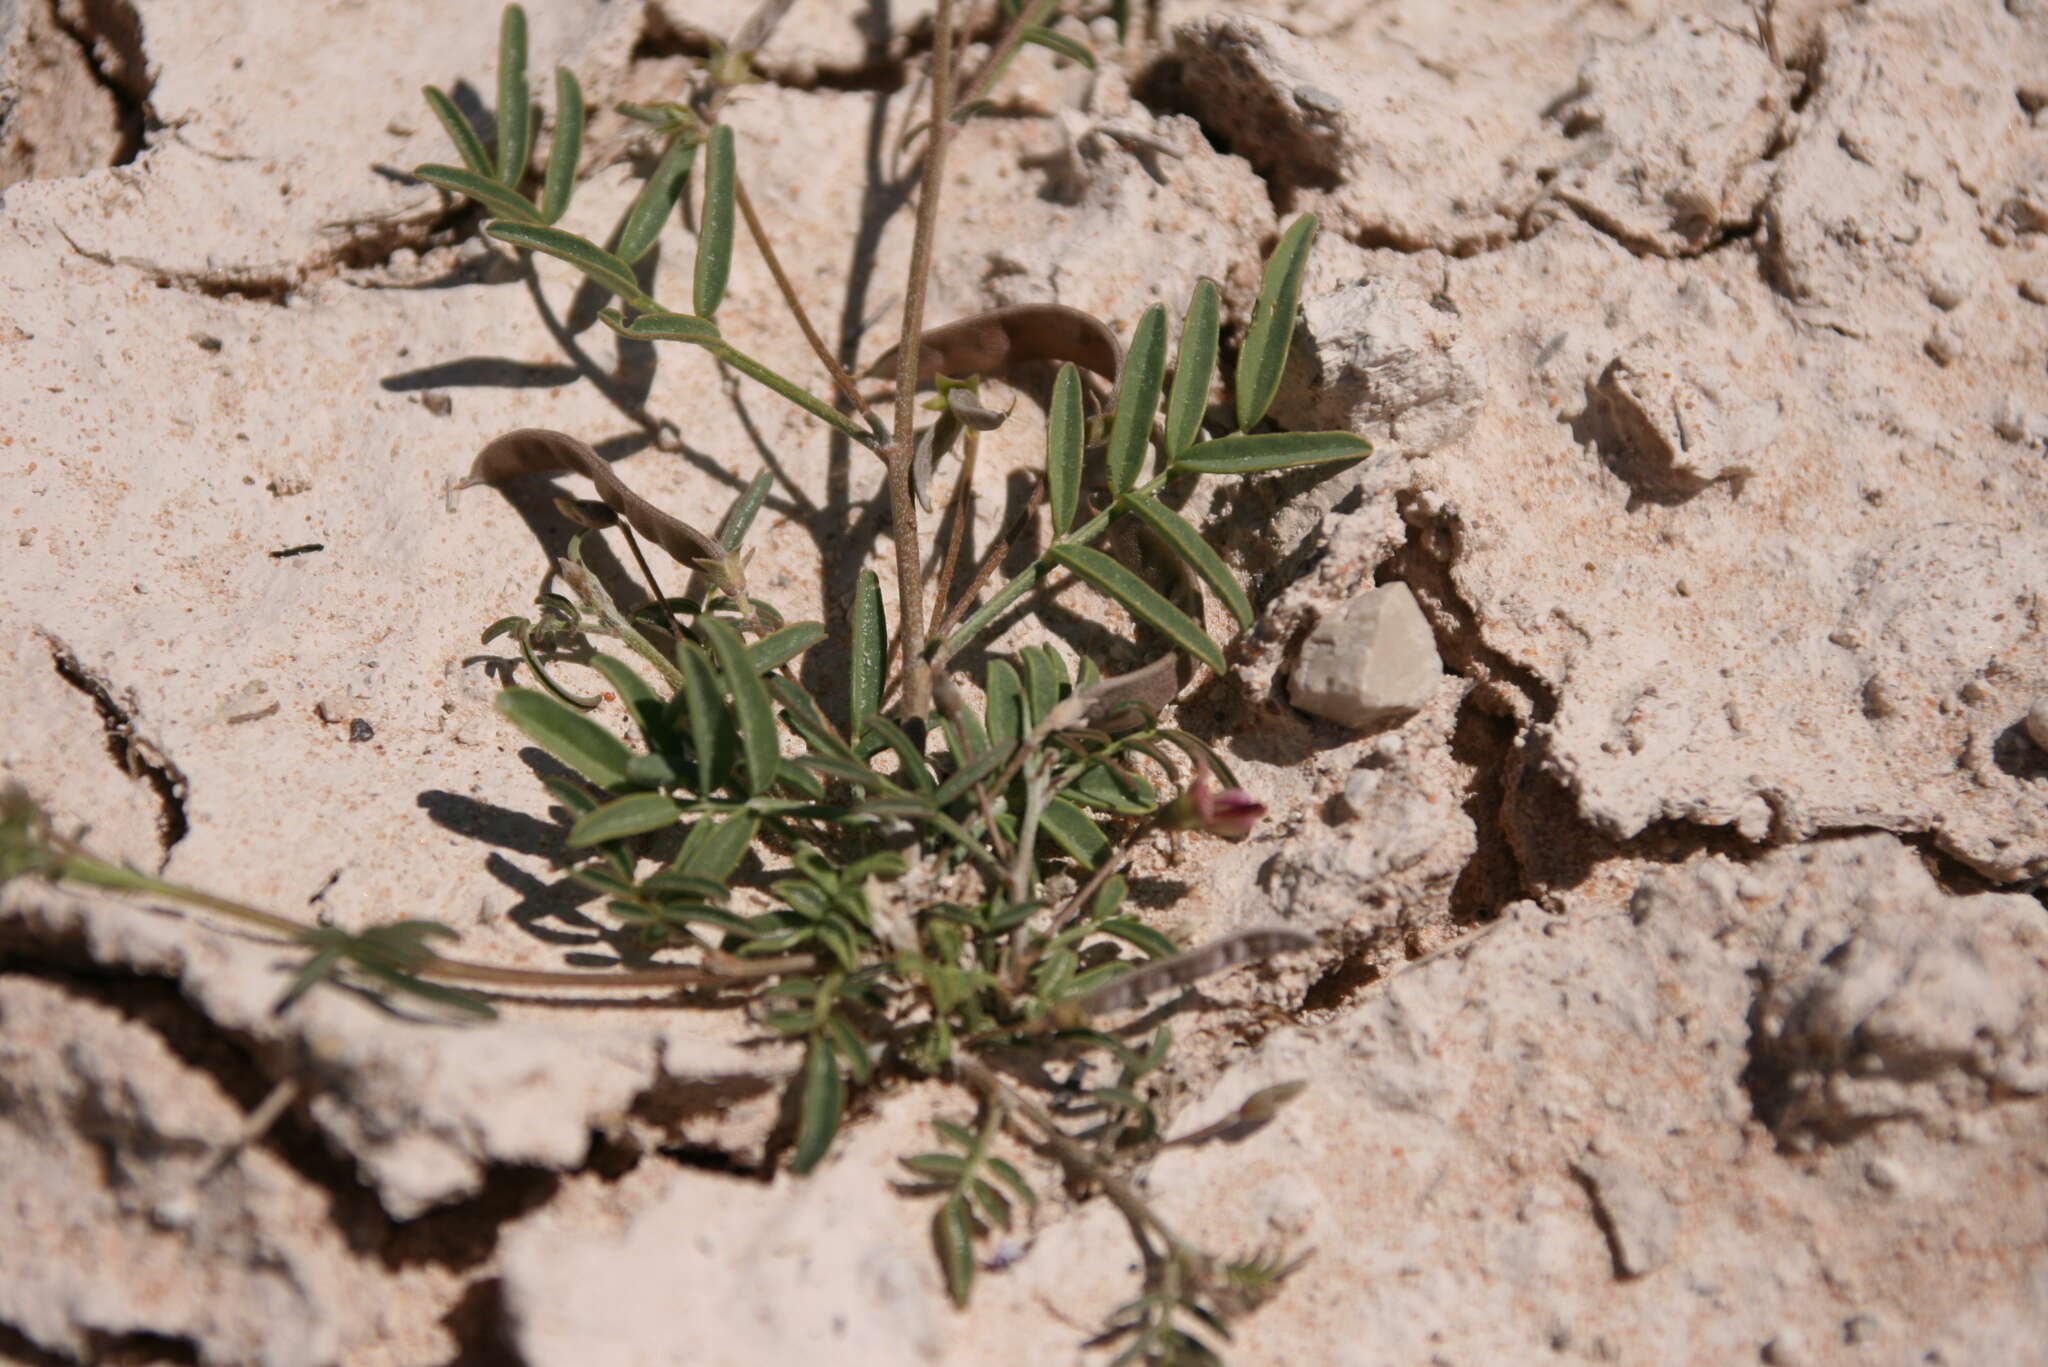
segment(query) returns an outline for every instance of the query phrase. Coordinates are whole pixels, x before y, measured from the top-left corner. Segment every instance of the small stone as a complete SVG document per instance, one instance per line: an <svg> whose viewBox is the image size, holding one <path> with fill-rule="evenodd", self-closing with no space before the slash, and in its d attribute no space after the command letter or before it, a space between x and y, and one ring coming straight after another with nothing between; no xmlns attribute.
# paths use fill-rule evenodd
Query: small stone
<svg viewBox="0 0 2048 1367"><path fill-rule="evenodd" d="M353 743L367 742L374 738L374 729L368 721L359 717L351 720L349 724L349 740Z"/></svg>
<svg viewBox="0 0 2048 1367"><path fill-rule="evenodd" d="M1947 367L1961 356L1962 346L1961 339L1953 329L1944 325L1936 325L1930 332L1924 344L1925 353L1940 366Z"/></svg>
<svg viewBox="0 0 2048 1367"><path fill-rule="evenodd" d="M1762 1360L1773 1367L1802 1367L1811 1360L1804 1334L1796 1328L1788 1328L1775 1335L1764 1345L1761 1354Z"/></svg>
<svg viewBox="0 0 2048 1367"><path fill-rule="evenodd" d="M2048 695L2044 695L2033 702L2026 715L2024 722L2024 729L2030 741L2039 749L2048 752Z"/></svg>
<svg viewBox="0 0 2048 1367"><path fill-rule="evenodd" d="M1352 820L1360 819L1365 815L1380 785L1381 777L1379 772L1367 769L1360 769L1351 773L1342 787L1341 802L1345 814Z"/></svg>
<svg viewBox="0 0 2048 1367"><path fill-rule="evenodd" d="M2018 286L2018 292L2024 299L2036 304L2048 304L2048 275L2023 279Z"/></svg>
<svg viewBox="0 0 2048 1367"><path fill-rule="evenodd" d="M1290 679L1292 704L1304 711L1362 730L1403 719L1425 706L1444 674L1434 635L1410 588L1398 582L1363 592L1319 622L1306 641Z"/></svg>
<svg viewBox="0 0 2048 1367"><path fill-rule="evenodd" d="M1881 1332L1881 1323L1875 1316L1868 1313L1858 1313L1845 1320L1843 1326L1843 1338L1846 1343L1852 1345L1860 1345L1869 1343L1875 1340Z"/></svg>
<svg viewBox="0 0 2048 1367"><path fill-rule="evenodd" d="M1895 1193L1905 1185L1905 1173L1903 1167L1893 1159L1879 1157L1872 1159L1865 1165L1864 1176L1869 1185L1882 1192Z"/></svg>

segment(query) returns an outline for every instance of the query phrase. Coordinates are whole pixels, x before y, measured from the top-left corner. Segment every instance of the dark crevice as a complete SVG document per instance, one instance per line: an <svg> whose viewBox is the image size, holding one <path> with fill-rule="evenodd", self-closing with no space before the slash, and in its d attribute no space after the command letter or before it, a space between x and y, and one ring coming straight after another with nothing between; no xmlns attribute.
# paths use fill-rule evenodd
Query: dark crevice
<svg viewBox="0 0 2048 1367"><path fill-rule="evenodd" d="M189 826L184 804L189 787L186 777L155 742L136 732L133 704L124 705L117 700L110 684L90 672L64 645L48 635L44 636L56 672L68 684L89 698L102 719L108 754L125 775L145 782L158 798L158 839L166 860L174 846L188 834Z"/></svg>
<svg viewBox="0 0 2048 1367"><path fill-rule="evenodd" d="M50 0L49 15L54 28L76 45L87 71L113 102L119 127L117 145L109 165L131 164L145 146L145 134L157 126L147 104L151 88L141 42L140 20L127 0L88 0L77 9L61 0Z"/></svg>
<svg viewBox="0 0 2048 1367"><path fill-rule="evenodd" d="M432 1264L460 1272L483 1264L495 1253L501 1228L544 1204L559 1188L563 1174L528 1166L498 1166L487 1170L479 1193L402 1223L389 1216L350 1158L336 1152L310 1118L304 1093L258 1142L329 1199L329 1223L357 1256L376 1258L391 1272ZM38 934L16 924L13 935L0 935L0 972L30 976L151 1030L184 1065L206 1074L245 1111L253 1111L292 1067L287 1046L258 1044L218 1024L190 1002L170 979L92 962L82 932L64 939ZM313 1076L298 1076L306 1093L319 1085Z"/></svg>
<svg viewBox="0 0 2048 1367"><path fill-rule="evenodd" d="M1377 956L1367 953L1349 954L1321 975L1306 991L1297 1010L1299 1014L1332 1013L1350 1005L1358 996L1380 980L1384 975Z"/></svg>
<svg viewBox="0 0 2048 1367"><path fill-rule="evenodd" d="M1452 757L1472 775L1462 805L1475 830L1476 848L1453 884L1448 907L1453 925L1468 926L1491 920L1509 903L1528 894L1523 876L1504 828L1503 814L1507 797L1507 772L1518 729L1511 719L1486 712L1468 695L1460 704L1449 745Z"/></svg>
<svg viewBox="0 0 2048 1367"><path fill-rule="evenodd" d="M518 1352L501 1278L493 1276L480 1279L469 1286L440 1321L457 1343L457 1351L448 1361L445 1367L526 1367L526 1359Z"/></svg>
<svg viewBox="0 0 2048 1367"><path fill-rule="evenodd" d="M93 1367L152 1367L157 1364L194 1364L200 1361L196 1344L188 1338L140 1331L116 1334L98 1330L84 1331L85 1351L81 1358L47 1350L12 1326L0 1322L0 1361L20 1367L72 1367L76 1364L89 1364Z"/></svg>

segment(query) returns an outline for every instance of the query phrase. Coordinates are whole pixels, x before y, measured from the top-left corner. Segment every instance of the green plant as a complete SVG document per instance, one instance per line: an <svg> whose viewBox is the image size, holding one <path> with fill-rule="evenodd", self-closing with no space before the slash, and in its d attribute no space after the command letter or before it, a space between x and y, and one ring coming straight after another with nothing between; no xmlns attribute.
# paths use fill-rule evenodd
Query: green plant
<svg viewBox="0 0 2048 1367"><path fill-rule="evenodd" d="M748 69L745 49L715 54L687 100L622 111L654 127L665 146L610 250L556 226L572 197L585 115L578 81L558 70L555 128L537 199L527 194L538 113L527 98L525 16L508 6L501 30L496 152L440 91L426 91L465 164L420 166L418 176L483 207L493 240L565 260L618 301L600 316L623 337L697 345L883 459L898 554L894 647L879 576L863 572L843 645L851 663L845 710L832 715L790 666L828 634L819 622L790 622L747 586L745 541L770 479L756 478L712 535L637 498L587 445L558 432L510 432L481 451L464 485L567 470L593 479L599 499L562 505L582 526L555 569L567 593L541 595L538 618L503 617L483 634L515 641L539 688L506 688L498 711L578 777L546 782L567 813L572 876L603 894L611 916L684 964L607 975L502 970L443 956L427 944L447 928L416 920L343 936L108 864L60 833L20 794L0 814L0 875L30 874L179 899L311 951L286 1000L327 979L405 993L435 1005L488 1016L484 991L602 982L639 989L715 983L739 991L767 1029L801 1045L788 1166L807 1172L827 1156L853 1095L919 1075L956 1081L980 1107L974 1122L936 1121L941 1148L905 1158L913 1191L934 1196L933 1240L953 1299L969 1299L982 1242L1040 1199L1003 1149L1020 1142L1050 1155L1078 1190L1100 1190L1126 1215L1145 1257L1145 1287L1104 1334L1125 1363L1212 1362L1230 1320L1268 1297L1296 1265L1268 1252L1221 1260L1181 1240L1121 1175L1161 1142L1147 1081L1169 1058L1168 1030L1132 1042L1100 1024L1165 990L1311 943L1290 930L1250 930L1187 951L1131 911L1121 867L1138 843L1159 828L1241 837L1263 812L1208 744L1160 719L1199 665L1222 674L1228 658L1203 625L1205 593L1249 627L1252 598L1174 498L1200 477L1249 475L1364 457L1371 447L1352 434L1258 431L1280 384L1315 219L1296 218L1275 246L1236 363L1233 431L1206 436L1221 339L1219 290L1203 280L1184 310L1171 366L1166 309L1147 308L1126 347L1098 320L1051 305L1013 307L927 330L923 310L949 129L972 115L1023 41L1093 60L1049 27L1051 0L1018 12L981 72L956 80L952 4L937 5L924 174L899 347L878 366L896 375L894 421L876 412L812 327L747 196L723 102ZM1023 527L1013 527L973 568L964 591L929 608L918 519L938 461L960 446L962 497L980 444L1004 423L979 401L981 380L1027 360L1056 362L1042 471L1029 515L1044 504L1050 541L1021 574L989 586ZM1028 646L964 679L954 663L1028 593L1060 573L1082 580L1157 635L1156 659L1113 677L1050 646ZM742 223L838 392L831 401L762 365L723 337L716 320ZM693 181L702 195L689 312L663 306L639 264ZM1119 1074L1057 1118L1020 1081L1049 1059L1093 1054L1115 1060ZM586 538L615 532L626 540L652 601L628 612L583 560ZM565 652L588 660L632 720L623 737L588 715L597 705L547 672ZM643 537L690 570L693 587L668 596L641 549ZM1249 1103L1241 1123L1259 1124L1293 1092L1280 1088ZM953 585L960 550L958 518L936 585ZM936 419L919 428L915 393L929 382Z"/></svg>

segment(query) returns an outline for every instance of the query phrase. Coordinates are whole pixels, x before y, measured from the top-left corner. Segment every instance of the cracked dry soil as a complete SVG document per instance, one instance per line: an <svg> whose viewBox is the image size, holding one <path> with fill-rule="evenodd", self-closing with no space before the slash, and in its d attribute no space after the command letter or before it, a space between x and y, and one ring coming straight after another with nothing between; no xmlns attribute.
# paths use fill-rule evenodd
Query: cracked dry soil
<svg viewBox="0 0 2048 1367"><path fill-rule="evenodd" d="M2048 1329L2048 758L2023 721L2048 690L2048 10L2031 3L1608 4L1166 0L1142 9L1143 40L1092 76L1035 50L955 149L931 315L1051 298L1128 327L1207 273L1222 282L1233 339L1279 224L1306 209L1323 219L1278 422L1363 431L1381 454L1333 478L1284 477L1194 505L1253 583L1261 617L1178 719L1222 746L1274 818L1244 846L1147 850L1133 877L1143 914L1184 941L1279 921L1322 937L1310 962L1222 979L1172 1008L1180 1057L1160 1096L1173 1135L1203 1132L1264 1086L1306 1077L1308 1092L1256 1135L1164 1150L1140 1175L1170 1221L1209 1247L1314 1246L1315 1257L1233 1345L1242 1363L2022 1363ZM704 523L764 464L778 475L761 533L764 591L792 612L834 614L883 547L869 469L696 354L616 346L550 262L525 280L406 167L447 156L418 86L488 99L495 37L467 5L279 5L185 13L118 0L17 0L0 14L0 553L6 556L3 772L135 865L345 928L416 915L457 925L473 957L554 968L616 951L590 897L559 876L560 834L520 743L496 721L478 628L525 603L566 532L544 502L441 505L442 481L497 432L537 424L583 435L661 506ZM755 1047L732 1012L538 1002L481 1031L419 1024L337 992L271 1011L291 968L275 951L150 910L16 883L0 899L0 1353L23 1362L754 1364L827 1345L849 1363L1098 1362L1080 1343L1133 1284L1128 1244L1104 1201L1050 1202L965 1313L946 1304L917 1204L887 1185L943 1098L918 1086L873 1099L820 1173L777 1174L787 1053ZM798 288L853 362L884 348L909 242L910 171L895 150L929 41L928 5L798 0L733 111L744 166ZM1291 654L1325 612L1394 580L1415 591L1451 674L1406 723L1358 735L1289 706ZM667 93L732 20L714 0L532 0L533 71L575 67L596 109ZM725 324L772 366L817 381L758 259L738 253ZM630 203L639 148L602 115L571 225L600 238ZM975 543L1006 521L1017 452L985 461ZM284 1117L244 1148L248 1116L288 1081ZM1047 621L1086 636L1083 610L1052 601Z"/></svg>

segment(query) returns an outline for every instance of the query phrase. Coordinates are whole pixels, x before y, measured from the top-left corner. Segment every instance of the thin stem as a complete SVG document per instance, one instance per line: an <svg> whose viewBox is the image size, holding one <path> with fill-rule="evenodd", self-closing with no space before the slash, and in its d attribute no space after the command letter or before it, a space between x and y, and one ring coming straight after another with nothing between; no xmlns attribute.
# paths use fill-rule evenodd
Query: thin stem
<svg viewBox="0 0 2048 1367"><path fill-rule="evenodd" d="M943 615L931 635L942 636L951 631L1028 525L1042 503L1046 489L1045 479L1040 474L1025 508L990 548L978 564L970 582Z"/></svg>
<svg viewBox="0 0 2048 1367"><path fill-rule="evenodd" d="M678 641L685 639L683 631L630 525L622 520L619 525L623 531L627 544L668 624L674 639Z"/></svg>
<svg viewBox="0 0 2048 1367"><path fill-rule="evenodd" d="M890 497L898 576L900 661L904 684L904 716L921 719L930 708L930 681L923 657L927 626L923 600L922 561L912 477L915 438L915 398L922 350L921 341L945 161L952 127L947 115L953 99L953 0L936 0L930 142L923 170L899 344L894 440L888 456Z"/></svg>
<svg viewBox="0 0 2048 1367"><path fill-rule="evenodd" d="M959 120L963 111L984 97L1015 55L1029 29L1041 23L1055 6L1056 0L1037 0L1018 14L988 58L970 81L951 114L951 120Z"/></svg>
<svg viewBox="0 0 2048 1367"><path fill-rule="evenodd" d="M972 496L972 481L977 462L979 432L971 427L965 430L962 464L955 486L951 509L952 525L941 569L935 583L933 602L933 619L928 633L935 636L940 630L941 612L957 566Z"/></svg>
<svg viewBox="0 0 2048 1367"><path fill-rule="evenodd" d="M867 401L859 392L852 378L839 363L812 322L784 269L758 216L743 181L735 174L734 186L737 203L752 239L760 252L789 310L815 354L825 367L839 391L872 424L879 422Z"/></svg>
<svg viewBox="0 0 2048 1367"><path fill-rule="evenodd" d="M963 1049L953 1054L952 1065L956 1072L993 1104L1000 1103L1029 1121L1054 1156L1074 1175L1097 1184L1139 1232L1149 1229L1159 1237L1171 1258L1184 1259L1197 1268L1209 1260L1200 1250L1182 1240L1135 1189L1062 1132L1052 1116L1028 1097L1014 1089L986 1065Z"/></svg>

